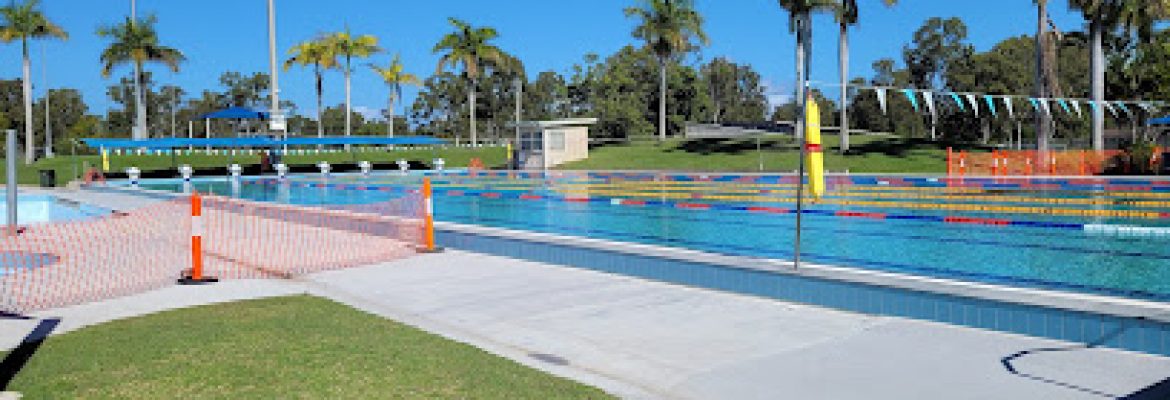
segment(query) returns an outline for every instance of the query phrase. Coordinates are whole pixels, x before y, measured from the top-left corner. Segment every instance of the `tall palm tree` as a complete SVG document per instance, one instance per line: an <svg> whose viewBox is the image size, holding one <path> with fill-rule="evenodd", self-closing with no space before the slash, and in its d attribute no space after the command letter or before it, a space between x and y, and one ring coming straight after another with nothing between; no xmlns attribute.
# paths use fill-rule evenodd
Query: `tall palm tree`
<svg viewBox="0 0 1170 400"><path fill-rule="evenodd" d="M692 41L697 39L700 44L706 44L708 39L702 27L704 19L695 9L693 0L641 0L638 6L625 8L624 12L626 16L636 18L640 21L632 33L635 38L643 40L648 48L653 51L659 62L659 140L664 141L666 137L666 76L668 64L675 61L676 57L693 51L698 47Z"/></svg>
<svg viewBox="0 0 1170 400"><path fill-rule="evenodd" d="M371 69L386 83L389 88L388 103L387 109L388 115L388 136L393 138L394 134L395 111L394 107L396 100L402 96L402 85L421 85L421 80L416 75L405 72L399 55L395 54L389 65L385 67L381 67L374 65L370 65Z"/></svg>
<svg viewBox="0 0 1170 400"><path fill-rule="evenodd" d="M25 163L31 163L35 160L31 89L31 69L28 45L30 39L58 38L64 40L68 38L68 34L60 27L52 23L39 9L40 0L29 0L21 4L14 2L0 9L0 15L3 19L0 26L0 39L7 44L20 39L22 47L23 95L25 117ZM51 149L46 148L46 154L51 153Z"/></svg>
<svg viewBox="0 0 1170 400"><path fill-rule="evenodd" d="M102 76L108 78L115 67L124 64L133 64L137 71L141 71L144 64L148 62L158 62L178 73L180 64L187 59L179 50L160 44L155 27L156 18L152 15L136 21L128 17L122 23L99 28L97 34L112 41L100 56L102 67ZM143 139L146 135L146 108L140 79L138 79L135 88L136 118L135 125L140 128L135 130L134 139Z"/></svg>
<svg viewBox="0 0 1170 400"><path fill-rule="evenodd" d="M285 61L284 66L285 71L294 65L305 66L312 66L315 77L315 86L317 98L317 129L318 137L324 137L323 118L323 74L325 70L337 68L338 64L332 45L323 39L300 42L289 50L290 58Z"/></svg>
<svg viewBox="0 0 1170 400"><path fill-rule="evenodd" d="M1037 29L1035 37L1035 50L1036 64L1034 84L1034 96L1038 98L1048 98L1052 88L1049 84L1054 61L1049 56L1048 48L1050 40L1047 29L1049 23L1048 6L1048 0L1033 0L1037 7ZM1049 148L1049 140L1051 136L1051 117L1040 110L1035 110L1036 120L1037 149L1041 154L1041 158L1045 159L1043 155Z"/></svg>
<svg viewBox="0 0 1170 400"><path fill-rule="evenodd" d="M474 27L459 19L449 18L449 22L456 30L443 36L433 49L434 53L446 52L440 58L436 70L436 74L440 74L448 65L453 69L462 69L470 84L468 94L470 118L470 139L473 146L477 143L476 120L476 87L481 70L480 65L483 61L498 66L509 64L510 57L502 50L490 42L499 37L497 30L490 27Z"/></svg>
<svg viewBox="0 0 1170 400"><path fill-rule="evenodd" d="M806 71L807 58L811 56L811 14L815 12L834 12L839 9L839 0L778 0L779 5L789 13L789 30L796 33L797 43L796 48L796 67L797 73L796 96L797 104L803 106L805 99L805 82L808 71ZM803 129L799 125L797 129Z"/></svg>
<svg viewBox="0 0 1170 400"><path fill-rule="evenodd" d="M848 116L848 81L849 45L848 32L849 26L858 23L859 9L856 0L840 0L835 13L836 21L839 26L839 78L841 103L840 114L840 150L843 154L849 149ZM882 0L886 6L894 6L898 0Z"/></svg>
<svg viewBox="0 0 1170 400"><path fill-rule="evenodd" d="M1121 29L1131 33L1135 32L1145 40L1151 36L1154 23L1170 16L1170 2L1162 0L1070 0L1070 6L1080 11L1088 23L1091 40L1090 58L1091 92L1090 97L1098 106L1092 108L1092 138L1094 150L1104 151L1104 110L1100 104L1104 101L1105 73L1105 65L1102 37L1106 30Z"/></svg>
<svg viewBox="0 0 1170 400"><path fill-rule="evenodd" d="M378 38L372 35L352 35L347 27L345 31L334 33L329 40L333 47L333 51L337 56L344 57L343 71L345 83L345 103L346 107L345 118L345 136L351 136L351 113L352 108L351 97L351 78L352 68L351 64L353 58L365 58L382 51L378 44Z"/></svg>

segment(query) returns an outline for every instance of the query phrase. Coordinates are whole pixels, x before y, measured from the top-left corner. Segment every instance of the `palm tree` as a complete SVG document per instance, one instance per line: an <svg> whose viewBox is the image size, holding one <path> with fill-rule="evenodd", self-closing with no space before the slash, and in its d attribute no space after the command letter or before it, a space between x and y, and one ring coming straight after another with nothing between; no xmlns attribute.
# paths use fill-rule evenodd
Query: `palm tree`
<svg viewBox="0 0 1170 400"><path fill-rule="evenodd" d="M394 106L397 99L402 96L402 85L420 85L421 81L416 75L405 72L399 56L396 54L387 67L379 67L375 65L370 65L371 69L384 80L390 90L388 97L388 136L393 138L394 134L395 111Z"/></svg>
<svg viewBox="0 0 1170 400"><path fill-rule="evenodd" d="M706 44L708 39L702 27L703 17L695 10L693 0L641 0L638 6L625 8L624 12L627 17L637 18L640 22L634 29L633 36L644 41L647 47L653 51L658 58L660 75L659 90L659 140L664 141L666 137L666 76L668 63L673 62L677 56L693 51L698 47L691 41L696 39L702 44Z"/></svg>
<svg viewBox="0 0 1170 400"><path fill-rule="evenodd" d="M1036 67L1035 74L1035 97L1044 99L1064 97L1059 79L1057 54L1062 35L1048 13L1048 0L1033 0L1037 7L1037 32L1035 38ZM1037 150L1041 153L1048 152L1054 127L1052 115L1040 110L1036 110Z"/></svg>
<svg viewBox="0 0 1170 400"><path fill-rule="evenodd" d="M352 35L347 27L346 31L338 32L329 37L329 42L335 55L344 57L343 71L345 83L346 108L345 113L345 136L351 136L351 111L352 107L351 98L351 62L353 58L365 58L382 51L378 44L378 39L371 35Z"/></svg>
<svg viewBox="0 0 1170 400"><path fill-rule="evenodd" d="M848 88L847 84L849 56L848 43L848 27L857 23L859 16L859 9L856 0L840 0L836 12L836 21L839 25L839 78L841 103L840 120L840 150L843 154L849 149L848 116ZM886 6L894 6L898 0L882 0Z"/></svg>
<svg viewBox="0 0 1170 400"><path fill-rule="evenodd" d="M312 66L315 76L315 86L317 98L317 125L318 137L324 137L324 132L322 116L323 112L323 74L325 70L337 68L338 64L332 46L323 39L302 42L289 49L290 58L285 61L284 66L285 71L294 65L305 66Z"/></svg>
<svg viewBox="0 0 1170 400"><path fill-rule="evenodd" d="M473 146L477 143L476 122L476 87L481 70L480 66L481 62L487 62L494 65L501 66L509 64L510 57L502 50L490 42L500 36L495 28L487 27L474 27L466 22L453 18L449 18L449 22L456 30L443 36L433 49L434 53L446 52L440 58L436 70L436 74L440 74L448 65L453 69L462 68L464 74L470 81L468 96L470 117L470 139Z"/></svg>
<svg viewBox="0 0 1170 400"><path fill-rule="evenodd" d="M1070 0L1070 6L1080 11L1088 23L1091 40L1090 58L1091 72L1091 99L1097 106L1092 108L1092 138L1094 150L1099 152L1104 150L1104 110L1100 104L1104 99L1105 76L1104 53L1102 38L1104 30L1123 29L1129 32L1137 32L1140 37L1147 40L1151 35L1154 23L1167 17L1170 12L1170 4L1165 0L1122 0L1118 1L1098 0Z"/></svg>
<svg viewBox="0 0 1170 400"><path fill-rule="evenodd" d="M834 12L839 9L839 0L778 0L780 6L789 13L789 30L796 33L797 44L796 49L796 66L797 72L796 101L802 108L805 101L805 87L807 58L811 56L811 19L811 13L821 11ZM799 125L797 129L804 129Z"/></svg>
<svg viewBox="0 0 1170 400"><path fill-rule="evenodd" d="M120 24L98 28L97 34L101 37L108 38L113 42L99 55L102 65L102 76L108 78L115 67L124 64L133 64L137 71L141 71L144 64L148 62L155 62L163 64L178 73L180 64L187 59L179 50L160 44L155 27L156 18L152 15L136 21L128 17ZM141 80L136 78L135 93L136 115L134 139L143 139L146 135L146 108L141 86Z"/></svg>
<svg viewBox="0 0 1170 400"><path fill-rule="evenodd" d="M23 95L25 117L25 163L31 163L35 160L31 89L31 71L28 43L29 39L58 38L64 40L68 38L68 34L60 27L52 23L39 9L39 0L29 0L22 4L12 3L0 9L3 20L0 30L0 39L7 44L20 39L22 47ZM51 154L51 149L46 147L46 154Z"/></svg>

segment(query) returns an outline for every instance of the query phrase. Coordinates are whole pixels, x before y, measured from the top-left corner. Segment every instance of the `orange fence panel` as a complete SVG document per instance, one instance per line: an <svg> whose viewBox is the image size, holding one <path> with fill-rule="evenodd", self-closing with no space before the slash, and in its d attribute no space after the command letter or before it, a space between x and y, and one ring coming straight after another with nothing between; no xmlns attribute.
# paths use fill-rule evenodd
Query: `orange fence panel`
<svg viewBox="0 0 1170 400"><path fill-rule="evenodd" d="M1043 155L1034 150L995 150L988 152L972 152L960 151L958 157L950 154L947 158L948 176L954 176L957 170L959 176L1023 176L1046 175L1075 176L1097 175L1105 173L1110 160L1122 152L1118 150L1109 150L1101 153L1082 150L1050 151Z"/></svg>
<svg viewBox="0 0 1170 400"><path fill-rule="evenodd" d="M416 255L424 240L421 193L416 189L400 193L386 193L386 200L368 204L316 207L266 203L215 196L201 196L200 217L193 217L192 201L187 198L165 201L122 213L81 221L40 223L26 227L20 235L0 236L0 310L18 313L114 298L172 285L202 259L202 275L222 279L261 278L288 278L315 272L373 264Z"/></svg>

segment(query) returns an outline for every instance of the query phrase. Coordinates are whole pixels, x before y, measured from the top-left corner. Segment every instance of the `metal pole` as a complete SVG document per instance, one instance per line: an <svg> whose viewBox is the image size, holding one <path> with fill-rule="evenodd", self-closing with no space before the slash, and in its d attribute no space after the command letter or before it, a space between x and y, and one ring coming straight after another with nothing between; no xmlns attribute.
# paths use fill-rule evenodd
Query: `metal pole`
<svg viewBox="0 0 1170 400"><path fill-rule="evenodd" d="M269 46L270 76L271 119L275 119L281 112L280 108L278 75L276 45L276 28L275 5L275 0L268 0L268 24ZM287 126L282 130L284 138L287 138Z"/></svg>
<svg viewBox="0 0 1170 400"><path fill-rule="evenodd" d="M798 269L800 265L803 204L803 184L806 150L804 143L804 138L806 127L807 100L808 94L808 77L810 73L811 45L810 41L811 31L811 20L810 15L804 14L800 16L800 27L798 33L801 38L800 42L804 46L803 73L799 80L802 96L798 101L800 113L797 117L797 131L799 135L796 139L800 149L799 154L798 171L796 179L797 190L796 227L794 245L793 268Z"/></svg>
<svg viewBox="0 0 1170 400"><path fill-rule="evenodd" d="M14 237L17 233L17 166L16 141L17 131L9 128L6 132L6 164L7 218L8 234Z"/></svg>

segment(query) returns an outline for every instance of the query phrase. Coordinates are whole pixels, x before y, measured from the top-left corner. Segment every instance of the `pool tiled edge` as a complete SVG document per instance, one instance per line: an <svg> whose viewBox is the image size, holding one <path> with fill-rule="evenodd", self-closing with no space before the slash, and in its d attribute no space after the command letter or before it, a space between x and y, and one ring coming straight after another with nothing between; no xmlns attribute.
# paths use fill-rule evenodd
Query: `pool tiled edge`
<svg viewBox="0 0 1170 400"><path fill-rule="evenodd" d="M1166 356L1170 356L1170 304L1099 296L1008 287L831 266L807 265L796 271L785 261L722 255L682 249L442 222L436 222L436 238L441 246L476 252L600 271L678 284L823 306L862 313L903 317L1047 338Z"/></svg>

